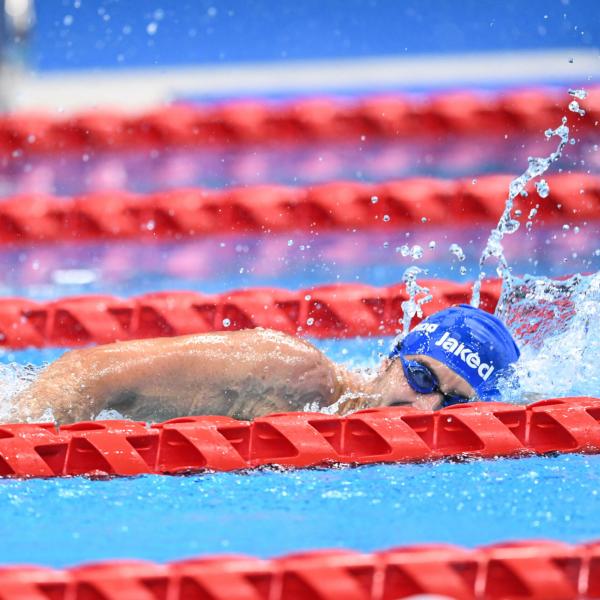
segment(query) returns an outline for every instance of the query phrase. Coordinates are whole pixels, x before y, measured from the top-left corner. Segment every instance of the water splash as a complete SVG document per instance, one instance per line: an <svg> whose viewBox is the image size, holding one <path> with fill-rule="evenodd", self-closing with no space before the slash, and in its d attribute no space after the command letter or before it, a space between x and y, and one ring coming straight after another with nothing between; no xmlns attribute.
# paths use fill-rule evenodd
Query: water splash
<svg viewBox="0 0 600 600"><path fill-rule="evenodd" d="M555 129L547 129L544 136L549 140L553 137L558 137L559 141L555 150L546 157L529 157L527 170L509 184L509 191L504 210L497 225L491 232L479 262L479 275L473 286L471 304L479 308L481 287L486 274L484 270L485 264L493 257L497 262L497 274L506 284L510 285L511 274L502 243L504 236L513 234L519 229L520 223L513 216L514 201L517 196L526 194L526 186L532 180L546 172L553 163L560 159L565 147L569 142L569 128L567 124L567 118L563 117L560 125ZM550 191L547 184L538 186L538 192L541 198ZM585 93L585 90L570 90L569 93ZM529 230L532 225L527 225Z"/></svg>
<svg viewBox="0 0 600 600"><path fill-rule="evenodd" d="M0 387L0 421L5 422L9 422L15 419L15 406L12 400L35 380L38 376L42 368L28 364L24 365L12 362L13 363L5 364L0 363L0 380L2 384Z"/></svg>
<svg viewBox="0 0 600 600"><path fill-rule="evenodd" d="M416 266L411 266L405 270L402 279L406 286L406 291L409 298L401 303L402 317L402 331L401 336L404 337L409 333L412 319L416 316L423 318L422 305L432 300L433 298L428 287L421 286L416 278L427 271Z"/></svg>
<svg viewBox="0 0 600 600"><path fill-rule="evenodd" d="M600 272L589 276L577 275L564 280L527 276L521 279L515 278L510 286L505 288L497 307L496 313L506 324L517 340L522 352L521 358L516 366L519 384L504 390L504 399L514 402L527 402L539 397L547 397L549 389L554 397L577 395L597 396L600 389L600 329L597 324L600 320Z"/></svg>

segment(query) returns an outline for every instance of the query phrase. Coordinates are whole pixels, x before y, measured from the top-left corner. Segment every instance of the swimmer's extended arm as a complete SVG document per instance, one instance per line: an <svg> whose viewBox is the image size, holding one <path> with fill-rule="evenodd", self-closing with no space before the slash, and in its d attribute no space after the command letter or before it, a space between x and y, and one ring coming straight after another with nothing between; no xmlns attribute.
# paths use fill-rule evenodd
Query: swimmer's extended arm
<svg viewBox="0 0 600 600"><path fill-rule="evenodd" d="M68 352L45 369L34 383L15 399L17 418L21 420L39 420L49 407L56 421L67 422L90 419L104 409L113 409L130 418L158 421L185 415L218 414L248 419L271 412L301 410L309 403L325 406L335 402L349 386L349 378L317 349L305 341L275 331L257 329L251 330L123 342Z"/></svg>

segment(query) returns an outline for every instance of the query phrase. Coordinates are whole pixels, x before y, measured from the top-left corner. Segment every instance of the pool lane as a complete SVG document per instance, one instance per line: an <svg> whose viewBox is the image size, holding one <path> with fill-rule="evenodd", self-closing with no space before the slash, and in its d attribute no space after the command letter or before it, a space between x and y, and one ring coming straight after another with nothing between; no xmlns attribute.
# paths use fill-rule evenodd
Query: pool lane
<svg viewBox="0 0 600 600"><path fill-rule="evenodd" d="M473 546L517 538L551 538L575 543L600 537L600 456L567 455L544 458L509 459L413 465L382 465L336 470L261 471L209 474L184 477L146 476L136 478L93 481L82 478L20 481L0 480L0 530L3 540L0 550L0 564L33 563L56 566L74 565L83 561L131 557L164 561L200 554L241 552L266 557L303 549L341 547L369 551L401 544L444 542Z"/></svg>

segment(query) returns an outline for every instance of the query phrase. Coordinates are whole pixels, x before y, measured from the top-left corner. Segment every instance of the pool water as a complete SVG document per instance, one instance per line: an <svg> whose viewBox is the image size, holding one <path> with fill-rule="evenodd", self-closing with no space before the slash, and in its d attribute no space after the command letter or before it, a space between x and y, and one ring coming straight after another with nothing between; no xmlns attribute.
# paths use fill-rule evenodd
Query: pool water
<svg viewBox="0 0 600 600"><path fill-rule="evenodd" d="M0 259L5 268L0 272L0 292L4 295L25 295L42 300L77 294L96 293L129 296L160 290L192 290L212 294L254 285L298 289L335 282L356 282L379 286L399 283L405 269L413 263L427 270L426 277L468 282L477 277L479 254L487 238L488 228L467 226L417 227L410 231L394 228L388 232L324 233L309 234L293 232L262 238L256 235L226 235L200 240L189 239L176 244L169 242L144 243L126 242L47 245L0 250ZM592 222L564 230L562 223L534 228L530 234L507 239L506 246L514 272L557 277L577 272L594 272L600 270L599 227ZM424 250L423 258L417 262L399 252L404 244L421 246ZM452 243L460 245L466 256L461 262L448 251Z"/></svg>
<svg viewBox="0 0 600 600"><path fill-rule="evenodd" d="M0 481L1 532L0 563L38 563L55 566L64 566L92 560L132 557L163 561L201 554L243 553L267 557L304 549L341 547L369 551L402 544L444 542L473 546L518 538L552 538L576 543L600 536L600 456L564 455L560 456L404 465L380 465L341 469L220 473L178 477L152 476L95 481L82 478L16 481Z"/></svg>
<svg viewBox="0 0 600 600"><path fill-rule="evenodd" d="M551 538L576 542L600 536L599 510L600 456L572 456L409 465L380 465L338 470L259 471L174 477L148 476L126 479L0 480L0 564L28 562L61 567L91 560L132 557L162 561L200 554L241 552L265 557L303 549L339 547L372 550L406 543L449 542L470 546L517 538ZM427 277L468 281L476 276L478 258L491 226L414 227L411 231L291 234L264 237L225 235L176 243L87 243L0 248L0 294L43 300L78 294L100 293L130 296L156 290L185 289L216 293L236 288L267 285L296 289L339 281L386 285L397 283L412 260L395 249L406 243L423 245L426 254L417 264L428 271ZM340 178L367 180L423 175L475 177L492 171L521 172L525 162L523 153L535 153L539 141L495 140L489 147L481 140L432 140L425 146L398 144L364 147L295 149L281 155L252 149L212 157L196 152L163 153L150 162L143 153L107 156L16 159L0 165L0 194L31 192L71 194L118 187L141 192L186 185L228 186L270 182L305 184ZM600 272L599 224L592 222L564 229L562 223L520 232L507 241L508 258L515 272L558 277L577 271ZM389 347L391 338L314 341L329 357L353 367L375 367ZM0 352L0 377L10 377L10 362L41 364L58 358L65 348ZM581 140L564 160L565 171L582 161L592 174L600 170L600 154L592 151L589 141ZM448 252L451 243L461 244L467 259L459 261Z"/></svg>

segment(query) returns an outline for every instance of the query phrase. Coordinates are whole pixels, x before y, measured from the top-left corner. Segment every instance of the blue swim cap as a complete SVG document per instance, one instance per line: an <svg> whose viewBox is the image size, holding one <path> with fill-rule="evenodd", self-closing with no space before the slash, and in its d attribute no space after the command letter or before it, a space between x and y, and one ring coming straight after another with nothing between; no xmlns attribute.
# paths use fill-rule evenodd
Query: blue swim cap
<svg viewBox="0 0 600 600"><path fill-rule="evenodd" d="M497 317L482 310L468 305L463 304L442 310L424 320L418 325L404 338L395 345L389 357L416 355L420 354L432 357L447 365L468 382L476 392L480 400L493 400L499 397L498 385L503 376L507 377L511 370L511 365L519 359L520 352L507 328Z"/></svg>

